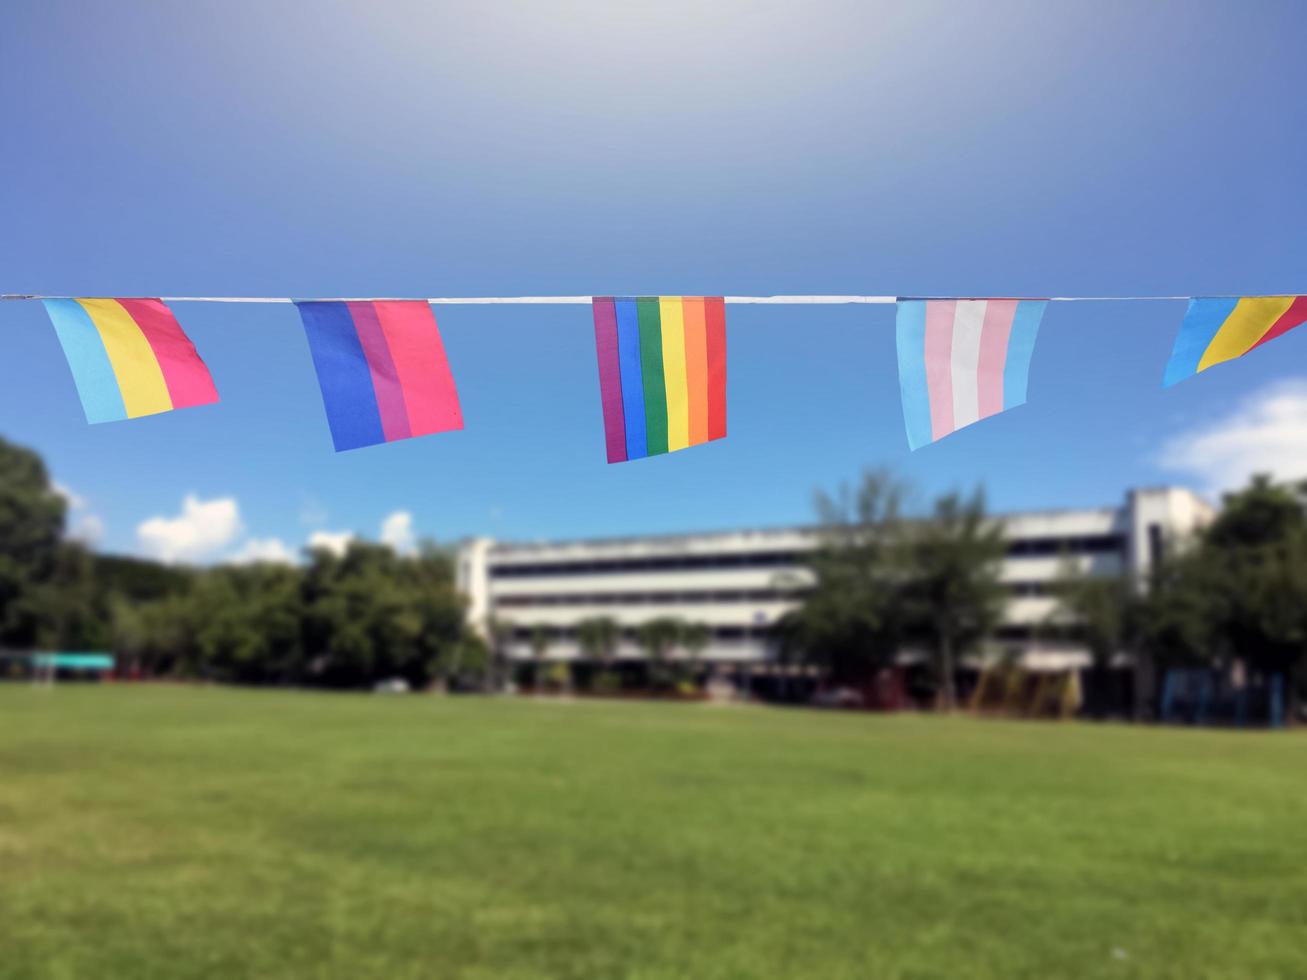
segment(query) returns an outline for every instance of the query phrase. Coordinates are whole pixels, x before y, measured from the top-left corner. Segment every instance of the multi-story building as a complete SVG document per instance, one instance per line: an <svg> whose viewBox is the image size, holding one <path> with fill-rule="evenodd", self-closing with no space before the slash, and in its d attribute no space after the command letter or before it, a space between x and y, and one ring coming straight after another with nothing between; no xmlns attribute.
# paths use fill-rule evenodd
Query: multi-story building
<svg viewBox="0 0 1307 980"><path fill-rule="evenodd" d="M640 624L662 616L707 624L712 638L700 657L704 663L742 669L765 665L777 655L771 627L796 604L808 577L804 559L821 541L815 528L789 528L524 544L475 539L463 544L459 560L459 584L470 600L469 617L482 628L492 616L509 633L506 648L511 658L531 658L531 636L540 626L549 630L548 660L579 659L575 625L588 618L609 617L622 629L618 660L643 658L635 633ZM1170 542L1181 540L1211 519L1212 507L1188 489L1168 488L1130 490L1122 506L1091 509L1037 511L999 516L1008 541L1001 576L1011 593L996 640L1029 668L1077 666L1088 658L1066 640L1049 639L1045 628L1057 608L1051 589L1069 559L1090 575L1130 575L1142 580Z"/></svg>

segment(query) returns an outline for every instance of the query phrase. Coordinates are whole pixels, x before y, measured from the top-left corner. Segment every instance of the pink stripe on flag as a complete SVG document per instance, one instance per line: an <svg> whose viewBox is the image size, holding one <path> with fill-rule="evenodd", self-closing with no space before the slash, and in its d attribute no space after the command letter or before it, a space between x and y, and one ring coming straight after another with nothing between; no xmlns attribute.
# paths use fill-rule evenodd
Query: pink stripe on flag
<svg viewBox="0 0 1307 980"><path fill-rule="evenodd" d="M346 302L368 364L383 431L387 442L411 437L408 412L403 391L386 337L372 302Z"/></svg>
<svg viewBox="0 0 1307 980"><path fill-rule="evenodd" d="M214 403L220 400L209 371L168 307L158 299L119 299L118 302L141 330L159 364L174 409Z"/></svg>
<svg viewBox="0 0 1307 980"><path fill-rule="evenodd" d="M988 303L982 331L978 371L978 388L979 418L986 418L1004 410L1004 379L1007 356L1008 340L1018 301L1009 299L990 299Z"/></svg>
<svg viewBox="0 0 1307 980"><path fill-rule="evenodd" d="M926 303L925 364L932 423L932 439L939 439L954 431L952 380L952 347L956 302L952 300L933 300Z"/></svg>
<svg viewBox="0 0 1307 980"><path fill-rule="evenodd" d="M457 391L434 316L429 303L418 301L377 301L372 304L386 339L407 408L411 434L415 436L464 428Z"/></svg>

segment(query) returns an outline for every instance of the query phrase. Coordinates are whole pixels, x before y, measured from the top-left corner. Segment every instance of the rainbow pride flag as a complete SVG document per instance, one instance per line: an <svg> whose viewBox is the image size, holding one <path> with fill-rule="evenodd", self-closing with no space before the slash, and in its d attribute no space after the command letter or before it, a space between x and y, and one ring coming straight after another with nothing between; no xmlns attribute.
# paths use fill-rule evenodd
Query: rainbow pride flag
<svg viewBox="0 0 1307 980"><path fill-rule="evenodd" d="M69 365L88 423L115 421L217 402L219 397L207 367L169 309L161 300L146 298L85 298L77 299L48 299L43 301Z"/></svg>
<svg viewBox="0 0 1307 980"><path fill-rule="evenodd" d="M666 453L726 436L726 352L724 298L667 296L631 298L593 297L592 304L608 463L620 462Z"/></svg>
<svg viewBox="0 0 1307 980"><path fill-rule="evenodd" d="M1302 324L1307 321L1307 296L1191 298L1164 375L1163 387L1169 387L1214 365L1234 359Z"/></svg>
<svg viewBox="0 0 1307 980"><path fill-rule="evenodd" d="M297 303L307 336L336 452L444 431L463 429L463 423L458 395L431 305L421 301L306 301Z"/></svg>
<svg viewBox="0 0 1307 980"><path fill-rule="evenodd" d="M1029 366L1047 300L986 299L926 300L900 299L897 304L897 349L902 403L909 445L914 450L984 418L1025 403Z"/></svg>

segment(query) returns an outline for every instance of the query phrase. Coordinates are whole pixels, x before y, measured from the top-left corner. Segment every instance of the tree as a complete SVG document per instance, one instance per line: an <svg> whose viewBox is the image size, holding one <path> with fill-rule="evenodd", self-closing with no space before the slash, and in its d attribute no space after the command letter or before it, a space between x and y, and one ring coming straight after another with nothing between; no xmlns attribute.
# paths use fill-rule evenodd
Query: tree
<svg viewBox="0 0 1307 980"><path fill-rule="evenodd" d="M1064 562L1055 587L1057 606L1052 618L1054 623L1084 643L1091 657L1091 669L1086 701L1090 714L1101 714L1106 710L1108 695L1107 686L1112 659L1132 645L1137 619L1137 594L1128 576L1103 577L1087 574L1069 559Z"/></svg>
<svg viewBox="0 0 1307 980"><path fill-rule="evenodd" d="M810 558L806 574L778 576L777 586L804 592L800 606L777 622L776 634L782 658L805 660L820 666L835 683L862 684L879 668L891 662L896 654L902 623L899 595L902 578L903 503L908 489L886 471L868 471L854 490L844 486L833 496L819 492L815 500L820 522L820 545Z"/></svg>
<svg viewBox="0 0 1307 980"><path fill-rule="evenodd" d="M452 559L435 548L425 547L416 556L399 556L386 546L354 541L339 558L322 549L313 551L303 584L305 654L310 676L319 683L339 687L356 687L390 677L402 677L415 687L423 687L429 682L432 663L465 638L464 601L455 588Z"/></svg>
<svg viewBox="0 0 1307 980"><path fill-rule="evenodd" d="M1163 665L1229 666L1240 660L1257 674L1285 678L1292 712L1307 651L1307 519L1303 484L1276 484L1264 476L1256 476L1245 489L1225 495L1223 509L1197 540L1169 557L1152 572L1142 603L1141 638L1143 648Z"/></svg>
<svg viewBox="0 0 1307 980"><path fill-rule="evenodd" d="M446 686L456 686L466 689L475 689L483 687L486 675L490 668L490 652L487 643L477 635L470 633L457 642L446 647L444 651L434 657L428 671L431 677Z"/></svg>
<svg viewBox="0 0 1307 980"><path fill-rule="evenodd" d="M488 667L487 676L489 685L493 690L502 691L510 678L510 667L507 649L507 642L513 635L513 623L491 614L485 618L484 627L488 651Z"/></svg>
<svg viewBox="0 0 1307 980"><path fill-rule="evenodd" d="M37 453L0 439L0 644L30 647L36 640L40 623L30 599L35 586L51 580L59 564L66 509L64 498L55 491L43 462Z"/></svg>
<svg viewBox="0 0 1307 980"><path fill-rule="evenodd" d="M548 651L552 643L552 632L547 626L537 625L532 628L530 635L530 644L534 661L534 686L537 693L543 692L545 679L545 665Z"/></svg>
<svg viewBox="0 0 1307 980"><path fill-rule="evenodd" d="M192 596L197 624L195 639L204 676L216 680L246 684L293 683L300 681L304 673L304 651L301 624L303 617L300 571L275 564L257 564L248 566L214 568L199 578Z"/></svg>
<svg viewBox="0 0 1307 980"><path fill-rule="evenodd" d="M1246 489L1224 495L1222 509L1205 533L1203 543L1218 551L1241 551L1279 545L1304 528L1307 523L1303 503L1304 484L1274 484L1267 475L1255 475Z"/></svg>
<svg viewBox="0 0 1307 980"><path fill-rule="evenodd" d="M938 684L937 702L944 711L956 708L955 670L959 658L975 647L999 622L1007 596L999 575L1005 547L1001 525L987 517L983 492L979 489L966 498L952 492L938 499L929 518L912 524L906 541L903 598L910 635L924 640L931 652Z"/></svg>
<svg viewBox="0 0 1307 980"><path fill-rule="evenodd" d="M648 674L651 687L657 688L667 686L669 679L666 668L672 652L684 635L684 623L675 617L659 617L646 622L637 629L638 641L646 653Z"/></svg>
<svg viewBox="0 0 1307 980"><path fill-rule="evenodd" d="M601 664L607 666L615 656L620 630L616 621L609 617L595 617L580 621L576 627L578 643L584 656Z"/></svg>
<svg viewBox="0 0 1307 980"><path fill-rule="evenodd" d="M703 652L710 643L712 636L712 629L704 622L690 622L685 625L682 632L681 643L686 652L691 673L697 676L700 668L700 660Z"/></svg>
<svg viewBox="0 0 1307 980"><path fill-rule="evenodd" d="M615 656L620 636L620 629L616 621L609 617L596 617L583 620L576 627L578 642L582 655L598 664L600 669L596 681L606 685L610 681L609 676L612 662Z"/></svg>
<svg viewBox="0 0 1307 980"><path fill-rule="evenodd" d="M1256 476L1245 490L1225 495L1223 509L1204 535L1199 549L1213 604L1221 659L1241 658L1256 672L1286 678L1291 714L1295 708L1298 676L1307 653L1307 513L1304 509L1304 485L1274 485L1266 476Z"/></svg>

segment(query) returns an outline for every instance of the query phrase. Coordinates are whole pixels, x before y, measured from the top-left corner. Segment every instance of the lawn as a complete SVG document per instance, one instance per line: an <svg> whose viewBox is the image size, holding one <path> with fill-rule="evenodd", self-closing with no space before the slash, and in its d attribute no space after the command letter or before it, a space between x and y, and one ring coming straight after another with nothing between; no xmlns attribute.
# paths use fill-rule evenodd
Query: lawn
<svg viewBox="0 0 1307 980"><path fill-rule="evenodd" d="M0 978L620 978L1307 977L1307 736L675 705L313 694L155 686L33 688L0 684Z"/></svg>

